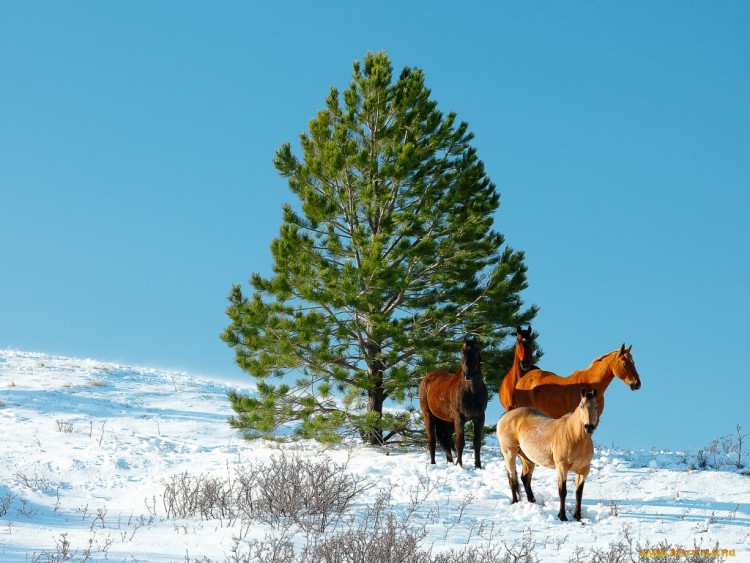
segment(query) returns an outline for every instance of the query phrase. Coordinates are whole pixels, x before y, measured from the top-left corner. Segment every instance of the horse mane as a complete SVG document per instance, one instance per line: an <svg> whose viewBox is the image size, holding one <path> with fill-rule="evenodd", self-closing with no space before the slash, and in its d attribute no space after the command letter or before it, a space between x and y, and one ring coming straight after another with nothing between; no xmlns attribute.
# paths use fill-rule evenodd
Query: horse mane
<svg viewBox="0 0 750 563"><path fill-rule="evenodd" d="M606 358L619 351L620 350L614 350L601 356L593 360L589 368L593 367L594 365L595 364L600 362Z"/></svg>
<svg viewBox="0 0 750 563"><path fill-rule="evenodd" d="M593 360L588 368L581 369L574 371L571 375L571 377L576 375L582 372L586 372L592 369L594 366L618 351L619 350L616 350L606 353L599 357Z"/></svg>

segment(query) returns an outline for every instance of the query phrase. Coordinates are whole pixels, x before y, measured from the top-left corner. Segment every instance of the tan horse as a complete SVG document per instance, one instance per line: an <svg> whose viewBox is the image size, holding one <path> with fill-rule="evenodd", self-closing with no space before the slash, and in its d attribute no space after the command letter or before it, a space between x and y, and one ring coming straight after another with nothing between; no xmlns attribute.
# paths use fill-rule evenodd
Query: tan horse
<svg viewBox="0 0 750 563"><path fill-rule="evenodd" d="M599 422L596 390L582 389L578 409L558 419L550 418L536 409L518 408L504 414L497 425L497 435L505 462L512 494L512 504L519 501L516 465L516 456L520 455L522 462L522 481L529 502L536 502L530 485L535 465L556 469L560 499L559 520L566 521L565 505L567 472L572 471L576 473L576 500L574 518L581 521L581 501L585 479L589 472L594 450L591 436Z"/></svg>
<svg viewBox="0 0 750 563"><path fill-rule="evenodd" d="M514 391L518 382L530 369L539 369L532 365L532 355L533 351L532 330L530 325L529 328L525 330L520 327L517 328L516 339L513 364L503 379L499 391L499 401L506 411L511 410L516 407L514 396Z"/></svg>
<svg viewBox="0 0 750 563"><path fill-rule="evenodd" d="M587 369L579 370L567 377L561 377L551 372L536 369L528 372L517 382L514 392L515 407L529 407L536 408L552 418L559 418L575 409L578 405L583 387L597 390L600 416L604 409L604 392L615 377L623 381L634 391L641 388L641 382L630 351L632 346L625 348L624 343L621 348L597 358Z"/></svg>

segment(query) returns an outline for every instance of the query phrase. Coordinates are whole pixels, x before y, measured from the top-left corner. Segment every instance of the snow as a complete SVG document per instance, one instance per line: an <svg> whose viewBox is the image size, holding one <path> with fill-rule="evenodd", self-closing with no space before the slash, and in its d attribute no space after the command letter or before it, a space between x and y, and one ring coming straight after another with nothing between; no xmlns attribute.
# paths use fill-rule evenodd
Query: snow
<svg viewBox="0 0 750 563"><path fill-rule="evenodd" d="M643 545L664 543L689 549L698 546L734 550L732 561L750 561L750 477L726 463L720 470L695 470L695 455L677 450L627 451L598 446L583 495L583 523L557 521L558 495L554 471L538 467L533 478L537 504L523 502L511 506L507 477L494 435L488 435L482 453L484 469L448 465L442 457L431 467L426 449L375 449L355 443L328 449L311 442L280 443L243 441L226 421L232 413L226 394L238 385L207 377L10 350L0 351L0 441L3 482L0 486L0 561L49 561L63 553L75 560L112 561L225 561L257 539L280 533L270 523L167 517L163 500L165 485L175 474L229 476L239 468L257 467L282 454L346 465L346 471L373 484L356 499L353 514L363 514L382 491L390 491L390 508L401 522L407 522L425 534L419 545L433 553L470 546L518 546L529 540L539 561L566 561L577 549L606 548L628 534ZM567 511L573 517L573 475L569 475ZM300 549L305 538L292 534L292 543ZM253 392L251 384L240 390Z"/></svg>

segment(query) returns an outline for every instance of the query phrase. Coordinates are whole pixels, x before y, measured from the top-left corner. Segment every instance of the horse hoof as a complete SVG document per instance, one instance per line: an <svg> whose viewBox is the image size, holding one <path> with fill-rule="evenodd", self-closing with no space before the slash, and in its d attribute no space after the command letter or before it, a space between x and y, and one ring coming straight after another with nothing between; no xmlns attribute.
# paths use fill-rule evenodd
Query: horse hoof
<svg viewBox="0 0 750 563"><path fill-rule="evenodd" d="M559 519L562 521L568 521L568 519L565 514L559 514Z"/></svg>

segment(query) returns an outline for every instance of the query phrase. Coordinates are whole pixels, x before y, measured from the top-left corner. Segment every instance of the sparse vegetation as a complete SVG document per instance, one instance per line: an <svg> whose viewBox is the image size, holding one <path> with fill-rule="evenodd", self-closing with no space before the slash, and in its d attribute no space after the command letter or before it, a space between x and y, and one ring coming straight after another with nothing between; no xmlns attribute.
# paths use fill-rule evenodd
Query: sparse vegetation
<svg viewBox="0 0 750 563"><path fill-rule="evenodd" d="M623 529L622 539L604 548L595 547L587 549L578 546L573 555L568 559L568 563L632 563L650 561L656 561L668 563L706 563L713 562L720 563L727 560L726 554L722 553L718 543L713 548L704 548L701 541L695 540L693 547L675 546L665 540L652 545L648 540L644 545L633 538L630 528L626 526Z"/></svg>
<svg viewBox="0 0 750 563"><path fill-rule="evenodd" d="M527 535L522 542L494 544L483 545L437 552L423 543L427 524L438 517L431 509L426 511L426 521L412 518L425 508L425 502L434 488L434 483L424 482L421 491L412 491L413 506L404 514L397 513L391 503L390 490L381 490L371 504L352 509L360 495L372 487L372 483L347 473L346 466L322 458L314 461L283 454L271 458L269 463L237 468L234 474L224 477L178 474L165 484L164 509L168 518L198 517L223 520L228 524L240 522L244 533L237 537L225 561L241 563L257 562L344 563L355 561L379 562L470 563L535 563L533 536ZM266 534L264 538L243 539L253 524L259 522L268 524L277 532ZM302 539L302 548L295 550L295 539ZM476 536L483 537L486 532L481 525ZM210 562L207 558L190 558L190 561ZM453 528L454 522L445 524Z"/></svg>
<svg viewBox="0 0 750 563"><path fill-rule="evenodd" d="M71 423L59 420L56 420L57 431L59 432L68 433L72 433L73 431L73 424Z"/></svg>
<svg viewBox="0 0 750 563"><path fill-rule="evenodd" d="M268 534L261 540L256 538L246 542L236 540L229 557L225 561L233 563L273 563L282 561L286 563L348 563L352 562L393 563L401 562L428 563L534 563L538 561L535 555L535 540L529 533L521 540L509 545L505 542L438 551L422 543L426 535L425 526L398 517L391 506L388 491L379 493L374 503L347 517L336 532L329 534L305 533L303 547L297 552L294 547L294 529L288 524L279 530L278 535Z"/></svg>
<svg viewBox="0 0 750 563"><path fill-rule="evenodd" d="M312 460L283 455L271 457L269 464L236 468L234 475L219 477L207 475L191 476L185 473L173 476L166 484L163 496L164 507L167 517L195 517L226 520L231 523L239 521L258 521L277 527L291 521L302 529L322 533L341 518L357 497L373 485L363 478L347 473L345 466L324 459Z"/></svg>
<svg viewBox="0 0 750 563"><path fill-rule="evenodd" d="M16 499L16 495L12 493L8 492L2 497L0 497L0 517L5 516L8 512L13 504L14 500Z"/></svg>
<svg viewBox="0 0 750 563"><path fill-rule="evenodd" d="M14 476L19 483L25 487L32 490L38 490L44 493L53 492L53 488L51 484L49 471L47 469L36 466L30 469L18 471Z"/></svg>
<svg viewBox="0 0 750 563"><path fill-rule="evenodd" d="M737 424L736 429L736 434L728 434L713 440L705 447L698 450L695 461L691 468L704 470L709 468L720 469L724 466L729 467L734 467L738 469L743 469L746 465L743 455L743 445L747 434L742 433L742 429L741 425Z"/></svg>
<svg viewBox="0 0 750 563"><path fill-rule="evenodd" d="M609 514L614 517L620 516L621 509L620 502L615 499L608 501L607 506L609 510Z"/></svg>

